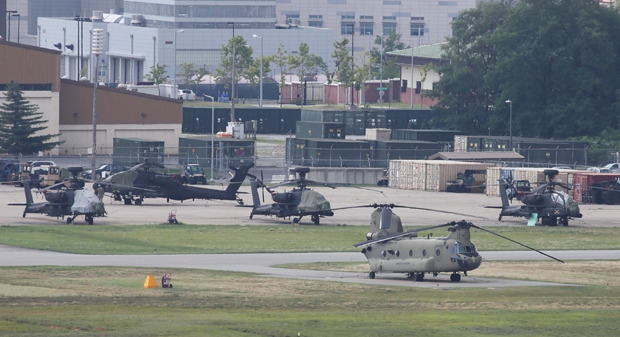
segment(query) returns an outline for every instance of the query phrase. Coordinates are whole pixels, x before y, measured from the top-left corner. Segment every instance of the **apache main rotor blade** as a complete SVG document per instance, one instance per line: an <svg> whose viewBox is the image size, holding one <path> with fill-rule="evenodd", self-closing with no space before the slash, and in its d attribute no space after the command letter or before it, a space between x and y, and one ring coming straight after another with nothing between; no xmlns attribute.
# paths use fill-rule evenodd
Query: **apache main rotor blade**
<svg viewBox="0 0 620 337"><path fill-rule="evenodd" d="M539 253L550 258L562 263L564 263L565 262L552 256L541 251L521 243L517 241L489 230L483 228L472 224L471 227L473 227L497 236L512 242L529 249Z"/></svg>

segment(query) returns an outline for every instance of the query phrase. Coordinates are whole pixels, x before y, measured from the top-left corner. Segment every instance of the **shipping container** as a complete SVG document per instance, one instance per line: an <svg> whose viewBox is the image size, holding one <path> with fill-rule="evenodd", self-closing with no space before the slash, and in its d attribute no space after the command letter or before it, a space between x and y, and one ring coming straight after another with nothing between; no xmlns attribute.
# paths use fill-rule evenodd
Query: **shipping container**
<svg viewBox="0 0 620 337"><path fill-rule="evenodd" d="M587 165L586 160L586 150L589 143L564 140L542 139L518 137L512 137L512 148L524 157L529 166L533 166L546 167L560 165L566 165L573 167L576 165ZM454 135L454 146L455 152L494 151L508 151L510 147L511 138L507 136L472 136Z"/></svg>
<svg viewBox="0 0 620 337"><path fill-rule="evenodd" d="M461 134L463 132L451 130L418 129L394 129L392 132L392 140L417 140L439 142L449 142L451 143L455 141L455 135Z"/></svg>
<svg viewBox="0 0 620 337"><path fill-rule="evenodd" d="M467 170L484 170L493 165L482 163L463 162L455 161L421 160L391 160L389 170L389 186L394 188L418 190L433 191L437 192L446 190L447 181L456 179L458 173Z"/></svg>
<svg viewBox="0 0 620 337"><path fill-rule="evenodd" d="M299 138L309 138L332 139L345 139L344 125L340 123L322 122L308 121L298 121L296 124L296 136Z"/></svg>
<svg viewBox="0 0 620 337"><path fill-rule="evenodd" d="M419 141L406 141L390 140L388 141L376 141L373 143L374 153L373 157L377 163L377 166L387 167L390 160L408 160L417 159L419 160L426 159L431 155L445 149L446 144L433 142Z"/></svg>
<svg viewBox="0 0 620 337"><path fill-rule="evenodd" d="M584 203L590 203L594 202L591 195L589 193L589 186L593 184L598 183L605 181L609 181L616 180L620 177L620 173L602 173L586 172L582 171L574 174L574 182L573 197L577 202Z"/></svg>
<svg viewBox="0 0 620 337"><path fill-rule="evenodd" d="M250 139L214 138L213 143L215 151L213 153L214 167L219 168L226 168L230 165L237 166L254 162L255 156L255 141ZM205 167L211 165L211 136L206 136L202 135L198 136L187 135L179 138L179 164L198 164Z"/></svg>
<svg viewBox="0 0 620 337"><path fill-rule="evenodd" d="M298 151L297 160L292 164L306 166L331 167L372 167L372 153L369 143L365 141L347 140L343 140L335 139L331 140L309 139L305 139L305 142L296 143L300 147L296 148Z"/></svg>
<svg viewBox="0 0 620 337"><path fill-rule="evenodd" d="M366 135L365 139L368 140L387 141L391 140L391 134L392 130L391 129L383 128L366 128Z"/></svg>
<svg viewBox="0 0 620 337"><path fill-rule="evenodd" d="M113 156L112 154L113 163L124 165L131 165L149 160L149 162L163 164L164 158L164 141L159 141L136 138L113 138Z"/></svg>
<svg viewBox="0 0 620 337"><path fill-rule="evenodd" d="M539 185L547 182L547 178L543 172L548 168L543 168L499 167L492 167L487 170L487 176L486 183L487 187L486 194L489 196L499 196L500 194L499 179L506 179L511 178L514 180L528 180L533 189ZM572 170L558 170L559 174L554 177L554 181L570 186L574 186L574 175L583 171ZM572 195L572 192L564 190L566 192Z"/></svg>

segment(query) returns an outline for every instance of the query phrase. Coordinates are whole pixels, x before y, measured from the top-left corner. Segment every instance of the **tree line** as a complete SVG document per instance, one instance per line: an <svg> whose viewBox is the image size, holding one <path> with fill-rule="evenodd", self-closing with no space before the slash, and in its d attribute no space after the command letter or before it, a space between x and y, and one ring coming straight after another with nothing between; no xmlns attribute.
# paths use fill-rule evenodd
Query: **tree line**
<svg viewBox="0 0 620 337"><path fill-rule="evenodd" d="M619 124L620 91L620 16L617 8L604 5L595 0L522 0L481 3L475 8L464 11L452 22L453 36L448 38L443 50L444 56L449 62L439 69L440 79L434 86L432 94L439 102L434 108L442 117L438 126L462 130L470 134L508 135L511 126L515 136L581 140L592 142L594 146L617 148L620 140ZM512 125L509 117L511 105L513 110Z"/></svg>
<svg viewBox="0 0 620 337"><path fill-rule="evenodd" d="M334 42L334 50L331 56L335 63L335 69L330 70L322 57L312 54L308 43L301 43L296 51L289 51L281 44L274 55L266 55L262 58L254 56L253 48L248 45L244 37L238 35L231 38L226 45L222 45L221 59L217 68L211 73L203 67L199 67L191 63L180 64L180 71L177 75L185 86L199 84L207 74L213 75L218 83L230 84L233 80L237 84L242 78L256 85L260 82L260 69L262 60L263 72L263 81L276 81L281 91L285 87L285 74L294 73L300 79L302 88L305 81L316 81L318 75L324 74L330 84L334 81L339 82L348 87L354 85L357 90L366 90L361 84L368 80L382 78L386 79L400 77L400 69L393 59L385 57L385 53L405 48L404 44L400 42L401 34L392 34L384 36L376 36L373 48L365 52L351 55L350 48L351 41L347 38ZM159 84L165 83L170 80L166 65L155 64L145 76L146 80ZM279 74L279 78L272 79L267 75L273 71ZM231 79L234 54L235 77Z"/></svg>

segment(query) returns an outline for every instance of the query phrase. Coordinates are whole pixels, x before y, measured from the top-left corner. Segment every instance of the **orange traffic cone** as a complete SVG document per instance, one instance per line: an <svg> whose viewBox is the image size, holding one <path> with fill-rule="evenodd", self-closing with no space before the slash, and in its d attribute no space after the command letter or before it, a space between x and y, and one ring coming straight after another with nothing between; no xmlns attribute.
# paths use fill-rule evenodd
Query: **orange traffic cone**
<svg viewBox="0 0 620 337"><path fill-rule="evenodd" d="M144 288L158 288L158 285L153 275L148 275L144 283Z"/></svg>

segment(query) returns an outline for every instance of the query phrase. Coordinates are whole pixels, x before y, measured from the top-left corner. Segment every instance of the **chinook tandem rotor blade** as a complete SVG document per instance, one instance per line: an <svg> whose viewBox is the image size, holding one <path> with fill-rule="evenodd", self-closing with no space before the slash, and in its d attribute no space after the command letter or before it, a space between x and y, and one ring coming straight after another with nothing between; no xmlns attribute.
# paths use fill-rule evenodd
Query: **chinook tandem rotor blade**
<svg viewBox="0 0 620 337"><path fill-rule="evenodd" d="M524 247L541 254L555 260L559 262L563 263L565 262L561 260L552 256L541 251L521 243L515 240L511 239L507 237L491 231L478 226L472 224L471 227L473 227L497 236L512 242Z"/></svg>
<svg viewBox="0 0 620 337"><path fill-rule="evenodd" d="M356 247L371 245L370 244L383 242L391 240L397 238L409 236L419 232L443 227L452 226L458 224L455 222L451 222L449 223L432 226L419 229L406 231L407 232L398 233L381 238L377 239L369 240L352 245Z"/></svg>
<svg viewBox="0 0 620 337"><path fill-rule="evenodd" d="M489 220L488 218L474 215L461 213L435 209L419 207L407 206L397 205L393 205L393 207L404 208L406 208L416 210L421 210L428 211L437 212L456 215L475 218L485 220Z"/></svg>

